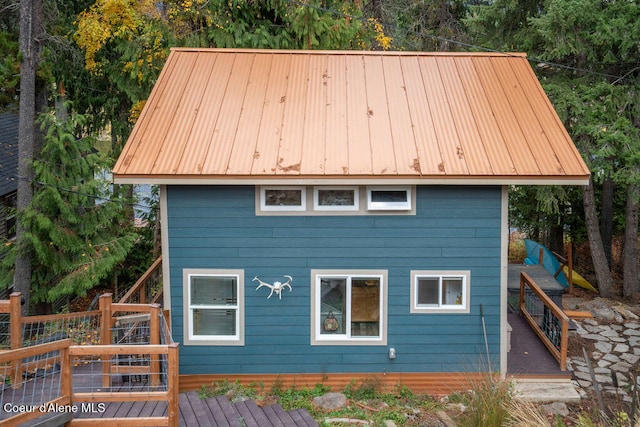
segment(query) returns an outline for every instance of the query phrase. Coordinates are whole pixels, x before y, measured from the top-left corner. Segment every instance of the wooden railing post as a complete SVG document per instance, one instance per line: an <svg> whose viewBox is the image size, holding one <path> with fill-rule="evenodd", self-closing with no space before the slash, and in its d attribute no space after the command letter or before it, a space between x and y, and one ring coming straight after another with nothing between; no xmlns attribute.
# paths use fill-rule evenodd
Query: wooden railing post
<svg viewBox="0 0 640 427"><path fill-rule="evenodd" d="M161 308L159 304L151 305L149 328L150 326L150 344L161 344L160 335L161 332L160 327L160 313ZM158 358L150 357L150 384L154 386L159 384L159 370L160 366Z"/></svg>
<svg viewBox="0 0 640 427"><path fill-rule="evenodd" d="M112 343L112 295L111 293L106 293L101 295L99 301L99 309L101 313L100 323L101 327L101 345L111 345ZM102 364L102 387L110 387L111 358L108 354L104 354L101 356Z"/></svg>
<svg viewBox="0 0 640 427"><path fill-rule="evenodd" d="M177 427L178 425L179 402L178 363L178 343L173 343L169 344L168 351L167 387L168 395L168 409L167 413L168 417L168 427Z"/></svg>
<svg viewBox="0 0 640 427"><path fill-rule="evenodd" d="M22 298L20 292L13 292L10 295L10 341L12 351L13 350L22 348L23 331L22 324L21 304ZM11 361L11 374L12 388L17 388L21 386L22 382L22 369L21 359L16 359Z"/></svg>
<svg viewBox="0 0 640 427"><path fill-rule="evenodd" d="M69 399L69 403L72 404L72 392L73 388L72 383L72 363L69 350L69 345L64 348L60 350L60 363L61 367L60 388L60 396L64 397Z"/></svg>

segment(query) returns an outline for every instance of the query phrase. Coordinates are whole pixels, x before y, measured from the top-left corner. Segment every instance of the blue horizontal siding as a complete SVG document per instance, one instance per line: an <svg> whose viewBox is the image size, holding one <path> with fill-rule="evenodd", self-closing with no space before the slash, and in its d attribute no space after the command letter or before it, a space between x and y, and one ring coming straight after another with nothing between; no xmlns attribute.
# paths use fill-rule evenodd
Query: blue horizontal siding
<svg viewBox="0 0 640 427"><path fill-rule="evenodd" d="M418 187L416 194L416 215L334 216L255 216L255 188L251 186L170 186L167 192L169 253L174 340L183 343L182 272L185 268L244 269L245 275L245 346L180 346L180 370L182 374L233 373L401 372L453 372L477 370L486 356L479 306L483 304L492 363L499 362L499 313L501 188L497 187ZM310 346L310 269L372 269L388 271L388 346ZM469 314L410 314L410 270L471 270L471 308ZM257 283L251 281L255 275L268 282L283 280L285 274L293 276L292 292L284 291L282 298L267 299L268 289L255 290ZM399 355L393 360L388 359L388 347L394 347Z"/></svg>

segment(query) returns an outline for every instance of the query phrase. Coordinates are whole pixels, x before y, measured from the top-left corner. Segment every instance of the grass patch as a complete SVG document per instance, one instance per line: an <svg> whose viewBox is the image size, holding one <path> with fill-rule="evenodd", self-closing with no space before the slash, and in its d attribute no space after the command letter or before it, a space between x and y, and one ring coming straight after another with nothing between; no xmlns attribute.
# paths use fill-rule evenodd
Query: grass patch
<svg viewBox="0 0 640 427"><path fill-rule="evenodd" d="M367 421L373 426L384 426L386 420L391 420L398 426L410 427L414 426L439 425L436 413L440 411L446 411L459 427L496 427L501 426L546 427L602 427L606 426L623 427L631 426L631 422L620 413L617 418L606 422L594 421L595 418L583 413L573 417L552 416L541 411L540 405L518 399L514 396L512 382L491 380L490 376L478 383L468 392L451 394L445 400L434 400L431 396L424 394L416 394L402 384L398 384L390 390L385 390L379 378L371 377L360 382L352 381L340 391L348 398L346 407L331 411L323 411L314 405L313 399L332 391L330 387L323 384L317 384L311 388L301 388L295 385L285 388L281 381L275 381L269 389L261 383L253 383L246 387L237 382L219 381L209 386L203 386L198 392L200 399L223 395L233 402L240 400L253 399L259 406L279 403L285 411L304 408L321 426L338 425L325 423L324 419L355 419ZM459 404L448 408L442 401Z"/></svg>
<svg viewBox="0 0 640 427"><path fill-rule="evenodd" d="M460 426L499 427L507 424L509 420L509 410L511 402L513 398L511 384L506 381L494 381L489 376L479 383L468 393L456 395L456 400L465 405L466 409L459 417L457 421Z"/></svg>
<svg viewBox="0 0 640 427"><path fill-rule="evenodd" d="M359 382L353 381L346 385L341 391L349 400L345 407L331 411L322 411L313 404L313 399L332 391L330 387L323 384L317 384L311 388L301 388L295 385L285 388L281 381L275 381L270 388L265 388L264 384L252 384L248 386L242 386L239 382L219 381L209 386L203 386L198 392L199 398L208 398L221 395L227 396L232 402L243 399L252 399L259 405L280 404L285 411L296 409L306 409L313 418L321 425L325 425L324 420L328 418L343 418L365 420L371 422L373 426L383 426L386 420L391 420L399 426L408 426L431 425L424 422L423 415L433 413L443 406L427 395L415 394L408 388L398 383L392 390L384 390L380 378L372 377Z"/></svg>

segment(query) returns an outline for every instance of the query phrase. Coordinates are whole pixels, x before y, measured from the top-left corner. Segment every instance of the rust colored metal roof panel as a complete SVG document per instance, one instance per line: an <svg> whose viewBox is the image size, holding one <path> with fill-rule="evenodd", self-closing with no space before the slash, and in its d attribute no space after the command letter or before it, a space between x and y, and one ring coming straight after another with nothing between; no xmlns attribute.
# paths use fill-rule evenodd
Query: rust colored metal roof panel
<svg viewBox="0 0 640 427"><path fill-rule="evenodd" d="M231 148L230 156L228 161L226 173L231 175L241 173L246 173L247 170L251 170L254 159L260 128L262 124L262 116L263 110L260 106L264 105L266 97L266 90L268 86L269 71L271 67L273 55L256 55L253 62L250 73L247 88L234 142Z"/></svg>
<svg viewBox="0 0 640 427"><path fill-rule="evenodd" d="M207 79L202 81L190 80L192 87L201 91L202 97L196 113L196 117L184 147L184 151L175 171L176 174L203 173L204 161L210 148L209 141L211 137L211 131L216 128L222 104L223 96L229 80L234 59L234 55L208 55L215 59ZM171 144L170 140L164 142Z"/></svg>
<svg viewBox="0 0 640 427"><path fill-rule="evenodd" d="M275 182L292 178L309 182L361 180L374 182L416 182L466 179L470 182L586 182L589 173L523 54L244 50L174 48L113 171L117 182Z"/></svg>
<svg viewBox="0 0 640 427"><path fill-rule="evenodd" d="M496 118L493 114L488 114L492 111L488 93L483 86L473 61L463 60L456 58L456 65L460 78L460 82L464 90L470 111L473 116L473 122L478 133L478 137L484 147L484 151L492 171L502 171L501 173L505 175L512 175L516 174L516 169L511 158L511 155L505 142Z"/></svg>
<svg viewBox="0 0 640 427"><path fill-rule="evenodd" d="M281 104L279 108L280 119L277 125L280 127L276 162L273 172L279 175L299 175L305 139L305 133L309 124L305 117L309 94L310 78L310 65L306 58L302 58L292 55L287 63L286 71L281 72L287 78L281 82L283 96L277 101ZM277 69L275 74L281 74Z"/></svg>
<svg viewBox="0 0 640 427"><path fill-rule="evenodd" d="M252 169L237 172L239 176L245 174L259 176L276 174L281 141L284 137L283 120L285 109L291 103L297 105L300 100L290 98L290 103L286 103L290 69L291 55L285 55L273 61L269 70L265 70L268 74L265 99L263 104L255 107L262 110L260 122L254 123L253 126L259 126L258 136L254 152L245 152L245 155L251 155L253 159Z"/></svg>
<svg viewBox="0 0 640 427"><path fill-rule="evenodd" d="M442 157L442 168L447 175L463 175L467 176L469 173L460 139L455 126L451 110L443 84L443 80L438 63L438 58L434 57L420 57L419 62L425 88L427 101L429 104L434 123L434 128L436 135L437 141Z"/></svg>
<svg viewBox="0 0 640 427"><path fill-rule="evenodd" d="M325 154L326 92L328 84L327 65L327 60L326 56L311 55L308 60L307 90L303 116L298 118L297 122L304 124L302 140L289 140L283 150L279 172L307 175L325 175ZM299 125L295 122L289 124L293 126Z"/></svg>
<svg viewBox="0 0 640 427"><path fill-rule="evenodd" d="M447 103L451 108L451 117L460 145L459 157L464 159L470 175L491 175L493 171L486 153L485 142L481 137L478 128L477 119L472 110L472 101L467 94L455 60L454 61L437 58L438 66L442 80L442 87L446 89Z"/></svg>
<svg viewBox="0 0 640 427"><path fill-rule="evenodd" d="M536 122L539 126L540 133L550 145L550 153L554 153L564 172L569 175L581 174L581 170L580 165L582 160L580 154L571 140L568 134L564 132L564 126L559 117L555 114L545 114L545 112L554 111L551 103L544 92L530 66L525 61L519 61L511 64L515 74L520 78L521 84L525 92L531 95L526 97L529 104L535 115ZM575 161L561 161L561 159L569 160L573 158Z"/></svg>
<svg viewBox="0 0 640 427"><path fill-rule="evenodd" d="M382 65L382 61L380 57L370 56L365 56L364 60L368 123L370 131L372 174L378 176L393 175L397 174L393 144L388 106L388 97L393 95L387 93Z"/></svg>
<svg viewBox="0 0 640 427"><path fill-rule="evenodd" d="M403 70L405 82L405 88L411 122L415 139L415 144L419 161L413 169L422 175L441 176L445 176L444 164L441 151L437 141L437 137L429 103L425 101L427 97L426 89L423 83L422 76L417 57L412 57L408 58L403 58Z"/></svg>
<svg viewBox="0 0 640 427"><path fill-rule="evenodd" d="M420 161L418 156L407 97L405 93L406 89L401 61L398 56L382 62L384 73L384 78L387 95L389 123L391 127L391 141L393 144L396 168L399 175L405 175L420 174ZM407 140L407 144L402 142Z"/></svg>
<svg viewBox="0 0 640 427"><path fill-rule="evenodd" d="M209 144L211 148L208 152L203 165L203 173L210 175L226 175L230 153L236 138L242 113L250 75L255 55L237 55L234 62L233 69L224 96L220 111L221 116L217 121ZM253 113L254 104L246 103L250 108L249 114Z"/></svg>
<svg viewBox="0 0 640 427"><path fill-rule="evenodd" d="M497 123L497 129L494 131L499 131L503 138L510 157L514 163L516 175L534 176L541 175L540 170L532 155L527 141L513 111L505 90L497 76L490 58L474 58L474 62L479 76L486 93L490 108Z"/></svg>
<svg viewBox="0 0 640 427"><path fill-rule="evenodd" d="M535 112L531 107L528 97L532 95L530 87L523 87L521 79L516 74L507 58L497 58L492 61L498 75L498 78L502 84L509 104L513 112L516 121L524 133L527 144L532 155L535 160L538 167L543 175L558 174L564 174L562 167L551 148L548 140L545 136L543 130L540 126Z"/></svg>
<svg viewBox="0 0 640 427"><path fill-rule="evenodd" d="M369 129L364 68L364 62L362 56L349 56L345 58L346 97L348 144L348 164L347 173L351 175L361 176L372 175L371 152L371 138Z"/></svg>
<svg viewBox="0 0 640 427"><path fill-rule="evenodd" d="M347 111L347 102L345 102L346 87L347 83L345 73L345 56L338 56L332 61L328 62L327 67L327 81L332 83L327 85L326 115L325 130L325 150L324 155L325 169L325 173L329 175L344 175L348 174L349 168L349 149Z"/></svg>

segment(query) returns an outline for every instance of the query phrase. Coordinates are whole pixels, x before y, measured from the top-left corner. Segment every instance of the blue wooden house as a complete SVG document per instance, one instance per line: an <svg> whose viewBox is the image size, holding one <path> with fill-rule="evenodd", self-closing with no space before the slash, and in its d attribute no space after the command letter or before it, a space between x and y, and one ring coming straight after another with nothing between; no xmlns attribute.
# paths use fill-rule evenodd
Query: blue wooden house
<svg viewBox="0 0 640 427"><path fill-rule="evenodd" d="M180 342L181 388L192 388L219 378L268 381L280 380L312 385L321 381L339 383L372 375L391 385L399 382L420 389L491 370L505 373L507 356L507 193L510 185L586 185L589 173L523 54L235 50L174 48L114 169L115 182L160 185L165 307L170 309L174 341ZM485 329L490 357L486 356Z"/></svg>

